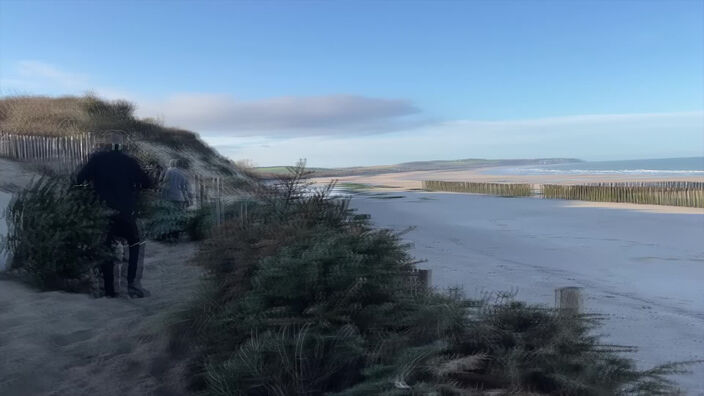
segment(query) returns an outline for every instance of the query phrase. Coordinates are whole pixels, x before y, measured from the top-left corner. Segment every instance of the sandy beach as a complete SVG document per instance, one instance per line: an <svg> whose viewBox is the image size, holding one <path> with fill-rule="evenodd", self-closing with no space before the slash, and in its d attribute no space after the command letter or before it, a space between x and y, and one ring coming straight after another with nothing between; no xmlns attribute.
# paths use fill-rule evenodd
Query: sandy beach
<svg viewBox="0 0 704 396"><path fill-rule="evenodd" d="M689 181L704 182L704 177L695 175L681 176L657 176L646 174L641 175L635 174L559 174L537 175L499 174L491 173L499 168L476 168L474 169L438 171L397 172L372 175L350 176L334 178L341 183L352 183L369 184L384 189L403 189L407 190L418 189L422 187L422 181L427 180L476 182L509 183L548 184L579 184L605 182L630 182L634 181L645 182L668 181ZM315 182L323 183L328 182L332 178L314 178Z"/></svg>
<svg viewBox="0 0 704 396"><path fill-rule="evenodd" d="M370 213L376 225L401 231L413 227L403 238L413 245L412 252L416 258L429 260L419 266L432 270L432 285L441 288L460 286L469 296L479 297L488 292L515 291L518 299L549 306L554 306L554 290L559 287L576 286L583 288L586 311L605 315L603 331L608 342L639 347L635 356L641 369L665 362L704 359L704 289L700 286L704 275L704 215L652 213L574 205L569 202L528 198L504 198L467 194L405 192L384 195L358 194L352 198L352 206L363 213ZM691 395L704 395L704 365L692 366L693 374L676 377L678 382Z"/></svg>
<svg viewBox="0 0 704 396"><path fill-rule="evenodd" d="M464 170L439 171L398 172L373 175L350 176L335 178L324 177L312 179L316 184L326 184L333 180L337 180L338 186L348 183L368 185L375 191L389 192L394 191L412 191L422 189L422 181L427 180L499 183L555 184L580 184L606 182L636 182L685 181L704 182L704 176L683 176L679 177L629 174L561 174L539 175L517 175L495 174L491 173L494 168L477 168ZM572 201L571 205L619 209L623 209L662 213L681 214L699 214L704 215L704 209L696 208L654 205L645 205L621 203Z"/></svg>

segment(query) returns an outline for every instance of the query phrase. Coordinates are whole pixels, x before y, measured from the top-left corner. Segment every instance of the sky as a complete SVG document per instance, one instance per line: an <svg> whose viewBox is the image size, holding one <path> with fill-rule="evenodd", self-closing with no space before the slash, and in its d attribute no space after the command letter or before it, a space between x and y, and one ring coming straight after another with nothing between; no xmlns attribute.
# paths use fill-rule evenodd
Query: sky
<svg viewBox="0 0 704 396"><path fill-rule="evenodd" d="M0 0L0 95L79 95L90 91L109 99L127 99L137 104L137 115L198 132L204 140L235 160L249 160L259 166L286 165L306 157L310 166L347 166L397 163L407 161L470 158L535 158L564 157L599 160L704 156L704 0L521 1L288 1L284 2L204 1L22 1Z"/></svg>

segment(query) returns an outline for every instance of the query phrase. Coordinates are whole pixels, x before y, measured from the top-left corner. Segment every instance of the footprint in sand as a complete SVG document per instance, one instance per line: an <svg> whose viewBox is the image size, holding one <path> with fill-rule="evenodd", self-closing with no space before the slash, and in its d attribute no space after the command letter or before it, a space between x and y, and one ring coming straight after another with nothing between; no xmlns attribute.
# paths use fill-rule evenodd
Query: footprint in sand
<svg viewBox="0 0 704 396"><path fill-rule="evenodd" d="M53 335L49 337L50 340L54 345L62 347L87 340L93 337L95 334L94 330L90 329L85 330L80 330L76 331L66 334L59 334Z"/></svg>

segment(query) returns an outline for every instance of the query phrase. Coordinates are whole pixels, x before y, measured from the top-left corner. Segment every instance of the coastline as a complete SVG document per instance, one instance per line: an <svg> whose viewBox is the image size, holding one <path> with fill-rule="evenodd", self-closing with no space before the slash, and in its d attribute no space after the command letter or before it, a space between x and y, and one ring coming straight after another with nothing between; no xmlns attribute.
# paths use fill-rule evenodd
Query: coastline
<svg viewBox="0 0 704 396"><path fill-rule="evenodd" d="M334 178L330 177L313 177L312 181L318 184L324 184L336 179L338 185L351 184L368 185L372 191L387 192L421 191L423 180L457 181L491 183L514 183L571 185L592 183L625 182L649 182L676 181L704 182L704 176L665 176L626 174L564 174L530 175L495 174L490 173L492 169L501 169L506 167L485 167L463 170L439 171L421 171L386 173L370 175L347 176ZM579 208L588 207L641 211L652 213L675 214L695 214L704 215L704 209L686 207L607 202L579 201L566 201L565 207ZM456 193L442 192L446 194L466 194Z"/></svg>

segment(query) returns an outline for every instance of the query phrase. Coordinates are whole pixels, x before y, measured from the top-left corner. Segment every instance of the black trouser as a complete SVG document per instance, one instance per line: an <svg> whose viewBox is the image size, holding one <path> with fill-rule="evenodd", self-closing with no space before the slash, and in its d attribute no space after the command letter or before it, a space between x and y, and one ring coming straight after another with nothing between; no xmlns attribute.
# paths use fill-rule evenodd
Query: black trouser
<svg viewBox="0 0 704 396"><path fill-rule="evenodd" d="M132 284L136 277L139 257L140 241L136 220L132 215L118 214L111 217L107 240L107 244L112 248L117 238L122 238L126 239L129 246L128 279L128 283ZM106 296L114 293L114 265L112 260L103 263L102 268Z"/></svg>

